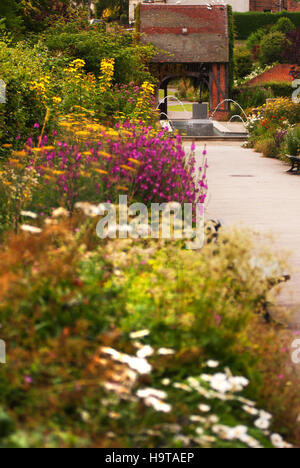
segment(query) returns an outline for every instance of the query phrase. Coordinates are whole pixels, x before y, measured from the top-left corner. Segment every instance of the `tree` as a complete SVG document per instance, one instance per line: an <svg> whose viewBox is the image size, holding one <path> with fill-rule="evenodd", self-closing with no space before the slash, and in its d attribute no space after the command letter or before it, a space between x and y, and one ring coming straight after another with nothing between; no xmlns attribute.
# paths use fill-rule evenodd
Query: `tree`
<svg viewBox="0 0 300 468"><path fill-rule="evenodd" d="M259 59L261 64L264 65L271 64L275 62L280 60L281 55L283 49L288 42L284 33L278 32L271 32L263 38L260 44L260 54Z"/></svg>
<svg viewBox="0 0 300 468"><path fill-rule="evenodd" d="M238 78L243 78L249 74L252 70L253 64L253 60L251 52L245 48L241 48L236 50L234 55L235 59L235 76Z"/></svg>
<svg viewBox="0 0 300 468"><path fill-rule="evenodd" d="M70 0L15 0L19 3L20 12L27 30L37 32L42 30L48 25L50 18L55 17L67 15L68 10L70 6Z"/></svg>
<svg viewBox="0 0 300 468"><path fill-rule="evenodd" d="M6 30L16 33L21 32L22 28L21 10L19 2L15 0L10 0L7 2L0 2L0 20L4 20L1 23L8 29Z"/></svg>
<svg viewBox="0 0 300 468"><path fill-rule="evenodd" d="M127 15L128 17L129 4L129 0L98 0L97 4L96 5L96 9L98 17L101 18L103 14L103 12L107 9L115 10L118 6L119 7L118 16L119 19L122 15Z"/></svg>
<svg viewBox="0 0 300 468"><path fill-rule="evenodd" d="M285 48L282 54L282 58L284 62L289 63L295 65L295 64L300 65L300 29L295 30L287 34L287 38L289 42Z"/></svg>
<svg viewBox="0 0 300 468"><path fill-rule="evenodd" d="M271 32L280 32L286 34L296 29L295 25L290 19L286 17L283 17L279 19L271 29Z"/></svg>

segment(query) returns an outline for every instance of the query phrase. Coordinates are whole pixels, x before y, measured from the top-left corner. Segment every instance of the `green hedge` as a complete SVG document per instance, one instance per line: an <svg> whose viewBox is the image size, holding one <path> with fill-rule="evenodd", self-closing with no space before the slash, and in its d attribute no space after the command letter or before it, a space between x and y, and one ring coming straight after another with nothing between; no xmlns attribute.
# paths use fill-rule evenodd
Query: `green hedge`
<svg viewBox="0 0 300 468"><path fill-rule="evenodd" d="M297 28L300 27L300 12L284 12L280 13L258 12L248 12L244 13L236 12L232 15L234 15L235 27L237 35L237 39L242 40L246 40L249 36L253 32L262 27L272 26L274 24L282 17L287 17L294 23Z"/></svg>
<svg viewBox="0 0 300 468"><path fill-rule="evenodd" d="M269 82L254 86L242 86L238 88L234 88L232 95L233 99L237 101L244 109L247 109L260 106L264 104L268 98L291 97L293 89L290 83L282 82ZM238 110L235 106L232 110L233 114L237 114Z"/></svg>

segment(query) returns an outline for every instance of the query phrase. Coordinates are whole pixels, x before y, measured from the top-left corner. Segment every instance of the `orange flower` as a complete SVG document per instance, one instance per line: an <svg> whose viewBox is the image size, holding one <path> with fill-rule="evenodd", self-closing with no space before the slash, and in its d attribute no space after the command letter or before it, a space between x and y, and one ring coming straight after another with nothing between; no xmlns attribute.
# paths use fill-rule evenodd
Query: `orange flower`
<svg viewBox="0 0 300 468"><path fill-rule="evenodd" d="M95 171L96 172L103 175L107 175L108 173L109 172L99 169L94 169Z"/></svg>
<svg viewBox="0 0 300 468"><path fill-rule="evenodd" d="M99 154L105 158L110 159L113 157L112 155L106 152L102 151L100 151Z"/></svg>
<svg viewBox="0 0 300 468"><path fill-rule="evenodd" d="M12 156L21 157L25 157L27 155L26 151L22 150L24 151L16 151L12 153L14 155Z"/></svg>
<svg viewBox="0 0 300 468"><path fill-rule="evenodd" d="M132 172L135 172L135 169L127 165L121 165L120 167L125 170Z"/></svg>
<svg viewBox="0 0 300 468"><path fill-rule="evenodd" d="M139 166L143 165L142 164L141 162L133 158L129 158L128 161L133 163L134 164L138 165Z"/></svg>

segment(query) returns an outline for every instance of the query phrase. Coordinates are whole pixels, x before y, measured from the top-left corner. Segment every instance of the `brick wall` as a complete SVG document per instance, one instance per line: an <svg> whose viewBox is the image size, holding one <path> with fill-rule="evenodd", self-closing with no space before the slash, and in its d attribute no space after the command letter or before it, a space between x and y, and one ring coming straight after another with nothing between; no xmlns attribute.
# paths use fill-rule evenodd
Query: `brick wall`
<svg viewBox="0 0 300 468"><path fill-rule="evenodd" d="M293 78L289 73L291 69L292 65L288 64L280 64L263 73L257 77L248 82L247 81L247 86L254 86L259 85L263 83L270 82L292 82Z"/></svg>
<svg viewBox="0 0 300 468"><path fill-rule="evenodd" d="M295 0L286 0L287 4L287 10L293 12L295 12L300 11L300 2L299 2Z"/></svg>
<svg viewBox="0 0 300 468"><path fill-rule="evenodd" d="M295 11L300 11L300 3L296 0L282 0L281 3L281 9L280 6L280 0L250 0L250 11L262 11L260 12L266 11L279 12L280 10Z"/></svg>

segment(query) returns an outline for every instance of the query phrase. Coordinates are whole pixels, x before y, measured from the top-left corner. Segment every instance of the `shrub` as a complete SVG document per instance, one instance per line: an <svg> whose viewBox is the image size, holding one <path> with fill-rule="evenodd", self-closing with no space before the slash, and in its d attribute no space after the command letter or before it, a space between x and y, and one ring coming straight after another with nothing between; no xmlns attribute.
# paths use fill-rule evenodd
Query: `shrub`
<svg viewBox="0 0 300 468"><path fill-rule="evenodd" d="M267 253L257 252L259 260L255 261L249 235L241 238L234 233L223 234L217 246L211 244L196 255L166 242L145 240L141 245L132 240L99 241L95 236L95 220L78 216L61 222L52 217L40 236L21 235L12 237L4 252L0 252L2 337L8 344L9 363L0 367L1 447L110 447L113 439L114 447L184 446L195 447L273 447L272 441L258 427L270 427L272 416L260 410L267 410L261 400L259 408L255 402L270 385L258 371L260 361L269 366L278 355L276 374L286 368L285 357L279 350L281 345L276 336L253 312L260 310L261 301L269 287L264 275L263 264L269 269L272 261ZM273 385L272 389L280 401L281 387ZM271 437L273 442L286 446L280 437ZM260 350L270 357L268 361L259 357Z"/></svg>
<svg viewBox="0 0 300 468"><path fill-rule="evenodd" d="M287 38L288 42L285 47L281 54L282 60L288 63L300 65L300 58L299 54L300 42L300 29L299 27L296 31L292 31L287 34Z"/></svg>
<svg viewBox="0 0 300 468"><path fill-rule="evenodd" d="M251 52L244 48L241 48L235 51L235 73L236 77L241 78L245 77L246 76L251 72L253 64L253 61Z"/></svg>
<svg viewBox="0 0 300 468"><path fill-rule="evenodd" d="M237 32L237 39L242 40L247 40L251 33L255 32L257 29L262 28L269 27L276 24L279 19L283 17L286 17L290 19L296 27L300 27L300 12L285 12L280 13L258 12L248 12L244 13L236 12L234 14L235 27Z"/></svg>
<svg viewBox="0 0 300 468"><path fill-rule="evenodd" d="M41 86L44 79L55 84L55 80L51 80L49 67L48 56L44 49L37 45L31 49L21 42L14 47L3 42L0 42L0 77L6 84L6 104L0 104L0 143L8 143L14 141L17 137L25 139L26 138L36 122L43 121L45 116L46 108L40 94L38 98L32 86L33 81L39 82ZM47 129L51 129L50 121Z"/></svg>
<svg viewBox="0 0 300 468"><path fill-rule="evenodd" d="M264 28L260 28L258 29L250 34L250 35L247 39L246 44L247 48L253 53L254 50L259 46L261 41L264 37L266 34L266 29Z"/></svg>
<svg viewBox="0 0 300 468"><path fill-rule="evenodd" d="M92 73L97 76L99 72L99 65L102 59L115 59L115 81L118 83L127 83L134 82L141 85L143 81L153 81L147 67L155 51L153 46L137 44L133 35L126 32L122 29L116 33L112 32L108 33L104 32L101 28L93 28L89 30L76 32L69 32L69 25L50 28L45 38L45 43L52 53L58 56L62 54L70 59L80 59L85 61L86 65L86 71Z"/></svg>
<svg viewBox="0 0 300 468"><path fill-rule="evenodd" d="M266 64L271 64L276 61L281 54L284 46L286 42L286 39L284 34L280 32L271 32L262 39L260 45L260 55L259 59L261 64L265 65Z"/></svg>
<svg viewBox="0 0 300 468"><path fill-rule="evenodd" d="M20 6L16 0L11 0L8 2L1 2L0 7L0 16L1 24L5 23L4 24L7 30L11 32L18 37L23 29L22 19L20 13ZM1 33L1 27L0 30Z"/></svg>
<svg viewBox="0 0 300 468"><path fill-rule="evenodd" d="M265 157L272 158L274 158L278 156L278 148L275 142L273 137L268 137L264 136L264 138L260 140L258 140L255 146L255 150L262 153Z"/></svg>
<svg viewBox="0 0 300 468"><path fill-rule="evenodd" d="M286 153L289 155L294 156L298 156L300 152L300 127L296 127L296 128L291 130L287 133L286 140Z"/></svg>
<svg viewBox="0 0 300 468"><path fill-rule="evenodd" d="M151 127L139 127L133 124L126 123L113 129L108 129L94 122L85 121L75 115L59 123L65 134L53 146L49 146L47 136L38 144L31 139L27 141L26 148L22 151L12 152L12 156L3 167L0 177L0 191L2 219L7 218L6 222L17 228L22 210L36 210L49 214L54 207L66 206L72 213L77 202L98 201L100 196L102 202L116 203L120 194L126 194L131 201L146 203L161 203L175 201L181 203L189 203L204 202L206 186L205 177L201 180L201 186L195 184L193 168L186 165L185 153L181 145L180 137L171 138L163 131L156 131Z"/></svg>
<svg viewBox="0 0 300 468"><path fill-rule="evenodd" d="M240 86L242 87L234 88L233 99L237 101L241 105L243 109L251 109L254 107L262 106L266 101L267 98L272 98L273 94L271 90L268 86L262 86L252 87ZM234 111L239 111L235 106Z"/></svg>
<svg viewBox="0 0 300 468"><path fill-rule="evenodd" d="M296 29L295 25L290 19L286 17L281 17L277 22L271 29L271 32L280 32L285 34L294 30L295 29Z"/></svg>

